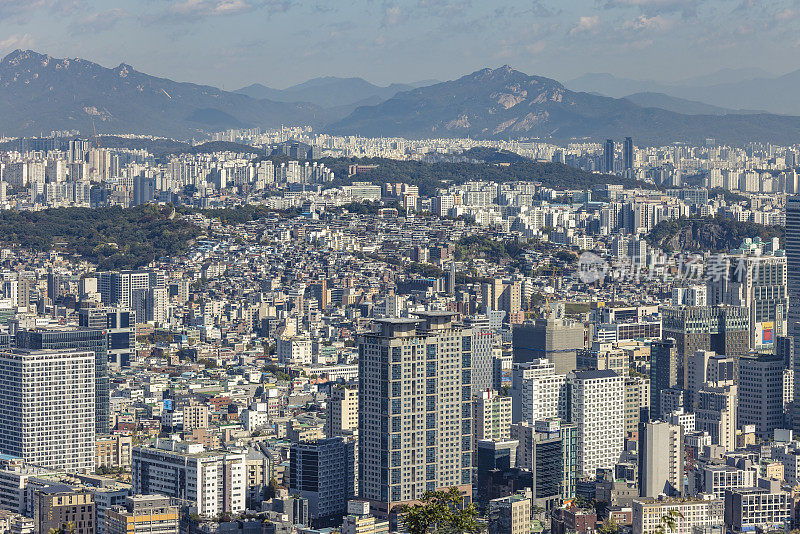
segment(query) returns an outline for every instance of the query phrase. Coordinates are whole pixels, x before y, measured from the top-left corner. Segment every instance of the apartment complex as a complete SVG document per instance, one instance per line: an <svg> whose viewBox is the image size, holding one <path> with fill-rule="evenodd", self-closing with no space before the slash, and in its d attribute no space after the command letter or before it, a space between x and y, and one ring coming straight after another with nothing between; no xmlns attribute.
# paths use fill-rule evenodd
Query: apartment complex
<svg viewBox="0 0 800 534"><path fill-rule="evenodd" d="M95 415L95 353L88 351L11 349L0 353L0 452L20 458L31 464L55 470L92 471L94 467Z"/></svg>

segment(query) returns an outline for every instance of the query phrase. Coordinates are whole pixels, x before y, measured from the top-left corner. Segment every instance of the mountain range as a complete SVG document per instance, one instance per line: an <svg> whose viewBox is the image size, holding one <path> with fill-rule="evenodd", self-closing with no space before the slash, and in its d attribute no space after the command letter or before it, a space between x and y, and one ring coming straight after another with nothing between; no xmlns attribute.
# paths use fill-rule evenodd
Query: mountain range
<svg viewBox="0 0 800 534"><path fill-rule="evenodd" d="M705 138L712 137L723 143L743 144L749 141L792 143L800 141L800 118L767 114L686 114L654 107L643 107L630 100L607 97L585 92L571 91L555 80L526 74L505 66L497 69L484 69L455 80L400 93L379 105L359 107L351 115L328 126L332 133L356 133L367 136L512 138L531 137L560 141L582 138L597 140L633 136L640 144L661 144L675 142L701 143Z"/></svg>
<svg viewBox="0 0 800 534"><path fill-rule="evenodd" d="M700 102L733 110L763 110L774 114L800 115L800 99L797 95L797 88L800 83L800 70L777 76L760 69L727 69L703 76L683 80L670 84L649 80L637 80L619 77L606 73L590 73L565 83L570 90L592 92L616 98L621 98L634 93L661 93L672 97Z"/></svg>
<svg viewBox="0 0 800 534"><path fill-rule="evenodd" d="M0 134L17 136L69 129L106 134L123 133L149 134L182 139L205 136L210 132L239 127L276 127L282 124L311 125L318 131L348 135L421 137L463 137L503 139L537 138L560 142L581 139L599 140L632 136L641 146L679 142L699 143L711 136L723 143L743 144L752 140L785 144L800 142L800 117L737 111L735 107L651 91L631 91L618 98L599 95L609 87L601 84L589 91L575 91L550 78L527 75L508 66L480 70L455 80L380 87L359 78L318 78L280 91L256 84L232 93L204 85L178 82L145 74L124 63L112 69L81 59L58 59L31 51L16 50L0 60ZM719 78L734 84L747 83L736 79L750 74L730 73ZM772 104L764 101L747 109L762 109ZM785 101L795 98L796 92L786 90Z"/></svg>
<svg viewBox="0 0 800 534"><path fill-rule="evenodd" d="M357 77L345 78L330 76L315 78L299 84L281 90L272 88L256 83L235 91L257 99L267 99L278 102L308 102L324 108L337 108L350 106L354 109L357 105L373 105L389 99L399 92L439 83L437 80L427 80L408 84L396 83L386 86L379 86Z"/></svg>
<svg viewBox="0 0 800 534"><path fill-rule="evenodd" d="M333 118L320 108L309 103L289 103L255 99L209 86L177 82L144 74L125 64L110 69L82 59L58 59L31 51L15 50L0 61L0 135L36 135L54 130L79 129L85 132L94 129L100 133L127 133L150 134L184 139L227 128L306 123L320 127Z"/></svg>

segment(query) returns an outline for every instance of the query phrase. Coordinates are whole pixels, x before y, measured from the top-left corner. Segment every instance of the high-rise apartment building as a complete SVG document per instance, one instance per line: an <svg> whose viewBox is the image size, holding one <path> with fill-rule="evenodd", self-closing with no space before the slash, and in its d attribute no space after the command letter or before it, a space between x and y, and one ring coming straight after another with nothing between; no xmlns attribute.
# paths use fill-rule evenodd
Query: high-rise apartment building
<svg viewBox="0 0 800 534"><path fill-rule="evenodd" d="M475 398L473 411L474 415L474 424L475 440L505 441L509 439L510 432L512 405L512 397L499 395L496 391L490 390L481 391Z"/></svg>
<svg viewBox="0 0 800 534"><path fill-rule="evenodd" d="M471 331L453 323L453 314L446 312L428 312L419 314L420 319L383 319L375 322L376 331L362 336L359 347L359 483L359 497L370 501L375 516L386 517L401 505L421 498L425 491L457 487L466 495L471 495L472 448Z"/></svg>
<svg viewBox="0 0 800 534"><path fill-rule="evenodd" d="M237 513L245 510L246 486L246 453L242 451L206 451L203 445L165 440L157 440L154 447L134 447L132 461L133 493L138 494L158 494L192 501L196 503L198 515L214 518L221 513Z"/></svg>
<svg viewBox="0 0 800 534"><path fill-rule="evenodd" d="M0 452L20 458L27 463L55 470L90 471L94 469L95 413L95 354L89 351L11 349L0 351L0 444Z"/></svg>
<svg viewBox="0 0 800 534"><path fill-rule="evenodd" d="M165 274L160 271L153 271L141 270L135 271L127 270L121 271L100 272L98 278L98 288L103 304L107 306L116 306L131 309L133 293L137 290L147 290L153 288L163 288L166 284Z"/></svg>
<svg viewBox="0 0 800 534"><path fill-rule="evenodd" d="M513 364L512 373L512 422L528 421L532 424L538 420L554 418L566 419L568 413L566 375L556 373L554 364L546 359L538 359L530 362Z"/></svg>
<svg viewBox="0 0 800 534"><path fill-rule="evenodd" d="M625 393L624 378L609 370L574 371L568 375L570 420L577 428L577 476L594 477L598 468L613 468L618 461L620 454L624 448L625 426L624 406L625 402Z"/></svg>
<svg viewBox="0 0 800 534"><path fill-rule="evenodd" d="M57 326L31 329L24 329L17 331L14 342L16 347L22 349L68 351L75 350L84 351L89 350L93 352L95 357L94 368L95 376L94 381L95 393L94 397L95 415L94 419L96 434L109 434L109 380L107 351L108 343L105 329L73 328Z"/></svg>

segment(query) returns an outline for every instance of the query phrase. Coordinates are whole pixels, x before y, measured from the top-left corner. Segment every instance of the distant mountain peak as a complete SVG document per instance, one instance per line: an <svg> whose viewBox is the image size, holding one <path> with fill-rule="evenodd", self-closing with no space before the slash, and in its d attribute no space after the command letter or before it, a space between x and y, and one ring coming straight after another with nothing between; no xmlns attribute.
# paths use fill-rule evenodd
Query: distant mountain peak
<svg viewBox="0 0 800 534"><path fill-rule="evenodd" d="M67 129L85 129L89 118L95 119L99 133L142 133L187 138L232 127L274 127L284 123L321 125L333 117L314 106L253 99L213 87L175 81L142 73L125 62L110 68L79 58L56 58L30 50L15 50L4 57L0 64L0 111L6 132L15 135L30 135L43 131Z"/></svg>
<svg viewBox="0 0 800 534"><path fill-rule="evenodd" d="M505 65L498 68L485 68L451 81L400 93L381 104L359 107L347 117L330 125L328 129L332 134L420 138L431 137L512 138L534 138L567 141L577 138L605 139L632 136L643 144L661 144L675 141L700 142L708 136L736 144L753 140L800 140L800 117L761 116L761 121L753 121L752 117L733 113L715 114L689 115L649 106L643 107L631 101L569 90L557 81L544 77L528 75ZM686 101L671 104L687 106Z"/></svg>

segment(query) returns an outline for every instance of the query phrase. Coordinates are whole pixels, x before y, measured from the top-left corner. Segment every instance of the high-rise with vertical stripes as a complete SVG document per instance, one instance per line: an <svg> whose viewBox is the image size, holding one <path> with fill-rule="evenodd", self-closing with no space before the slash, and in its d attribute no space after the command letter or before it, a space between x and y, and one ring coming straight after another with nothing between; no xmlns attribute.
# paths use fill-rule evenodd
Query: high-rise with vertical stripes
<svg viewBox="0 0 800 534"><path fill-rule="evenodd" d="M372 513L381 517L389 517L400 506L421 499L426 491L458 487L466 497L471 496L472 398L471 377L472 331L453 322L454 314L447 312L426 312L418 314L418 319L395 318L376 320L374 332L363 335L359 347L359 454L359 497L370 501Z"/></svg>

